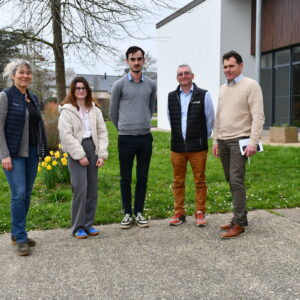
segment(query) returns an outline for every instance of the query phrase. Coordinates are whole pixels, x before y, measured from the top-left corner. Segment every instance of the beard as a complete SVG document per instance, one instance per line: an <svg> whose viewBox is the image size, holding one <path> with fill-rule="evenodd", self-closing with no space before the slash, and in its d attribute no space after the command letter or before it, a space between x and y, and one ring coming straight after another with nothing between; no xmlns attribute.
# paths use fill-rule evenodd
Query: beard
<svg viewBox="0 0 300 300"><path fill-rule="evenodd" d="M135 73L140 73L142 71L142 67L138 65L139 66L135 66L131 68L131 71Z"/></svg>

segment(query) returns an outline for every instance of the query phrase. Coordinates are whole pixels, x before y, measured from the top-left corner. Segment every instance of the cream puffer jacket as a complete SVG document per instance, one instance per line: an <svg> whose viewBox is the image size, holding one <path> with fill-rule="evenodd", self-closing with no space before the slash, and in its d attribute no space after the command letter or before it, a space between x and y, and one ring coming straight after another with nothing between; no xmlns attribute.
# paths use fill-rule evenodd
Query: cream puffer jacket
<svg viewBox="0 0 300 300"><path fill-rule="evenodd" d="M59 106L59 112L60 114L58 124L59 133L60 139L62 146L62 150L66 152L75 160L79 160L86 156L86 154L81 144L83 137L83 125L81 117L79 112L76 107L71 104L64 104L63 106ZM89 111L90 123L92 134L92 139L95 145L95 153L99 159L100 158L107 159L108 155L107 149L108 147L108 134L101 110L93 104L92 108Z"/></svg>

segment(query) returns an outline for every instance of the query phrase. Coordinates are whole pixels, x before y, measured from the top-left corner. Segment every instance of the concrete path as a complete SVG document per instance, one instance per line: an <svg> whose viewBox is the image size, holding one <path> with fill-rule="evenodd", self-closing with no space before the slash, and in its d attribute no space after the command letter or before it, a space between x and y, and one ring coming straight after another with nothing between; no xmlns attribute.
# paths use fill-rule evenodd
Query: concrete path
<svg viewBox="0 0 300 300"><path fill-rule="evenodd" d="M0 234L0 300L68 299L73 300L126 299L189 299L268 299L272 300L283 299L300 299L300 209L293 209L293 218L285 217L283 212L273 214L262 210L249 213L249 227L245 236L230 240L220 240L218 226L229 220L232 214L216 214L206 216L210 224L205 228L197 228L191 216L185 224L178 227L170 227L167 220L152 220L150 228L142 229L135 226L129 230L120 230L118 224L99 226L101 232L100 236L83 240L77 240L70 236L70 231L65 229L42 231L33 231L28 234L38 243L29 257L20 257L16 255L14 246L10 244L9 234Z"/></svg>

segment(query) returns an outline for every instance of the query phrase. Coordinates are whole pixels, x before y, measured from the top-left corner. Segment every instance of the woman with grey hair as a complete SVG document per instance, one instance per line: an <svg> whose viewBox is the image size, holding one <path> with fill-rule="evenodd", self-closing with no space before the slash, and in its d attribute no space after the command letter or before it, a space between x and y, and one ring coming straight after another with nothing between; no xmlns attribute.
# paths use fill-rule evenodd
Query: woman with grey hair
<svg viewBox="0 0 300 300"><path fill-rule="evenodd" d="M11 196L11 220L12 226L11 237L12 243L17 245L17 253L22 256L30 254L30 247L35 246L35 241L28 238L26 230L26 218L28 213L31 195L34 182L37 172L39 156L44 157L47 153L47 146L44 125L40 112L38 98L27 89L32 81L32 69L28 61L18 59L10 62L5 68L2 76L10 81L11 86L3 90L0 94L0 157L6 177L10 186Z"/></svg>

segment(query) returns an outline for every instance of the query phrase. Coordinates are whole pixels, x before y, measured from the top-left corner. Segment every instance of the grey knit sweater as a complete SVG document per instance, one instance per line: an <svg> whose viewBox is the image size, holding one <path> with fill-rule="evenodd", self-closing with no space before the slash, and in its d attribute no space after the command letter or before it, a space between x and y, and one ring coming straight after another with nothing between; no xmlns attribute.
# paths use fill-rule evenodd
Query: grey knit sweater
<svg viewBox="0 0 300 300"><path fill-rule="evenodd" d="M156 87L154 82L148 77L144 75L143 77L143 81L137 83L128 79L128 75L126 75L113 84L110 106L110 118L118 130L120 135L143 135L150 132L151 124L151 118L153 113L156 94Z"/></svg>

